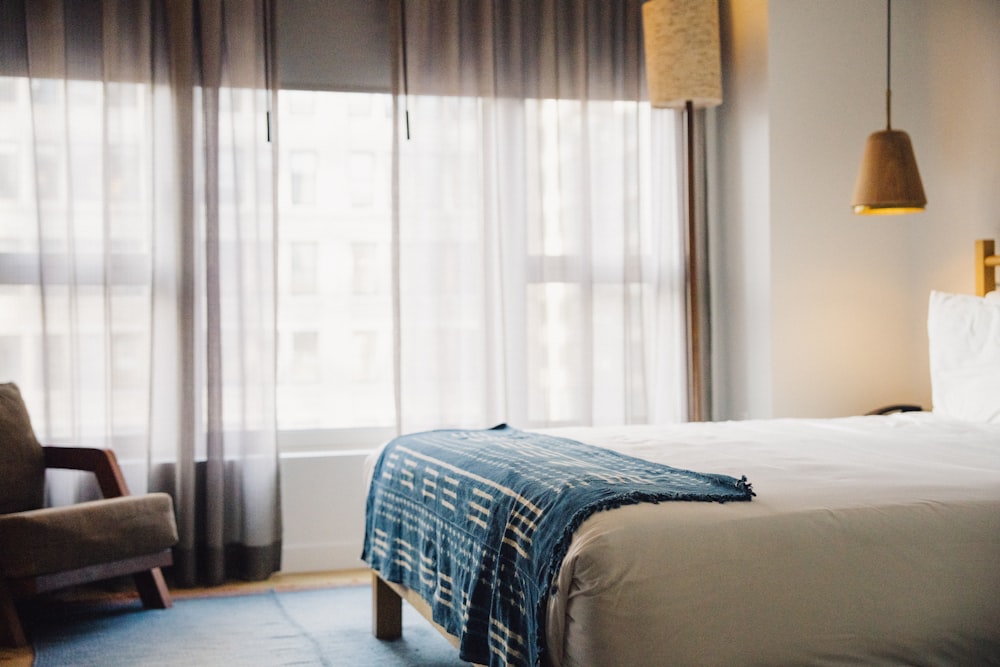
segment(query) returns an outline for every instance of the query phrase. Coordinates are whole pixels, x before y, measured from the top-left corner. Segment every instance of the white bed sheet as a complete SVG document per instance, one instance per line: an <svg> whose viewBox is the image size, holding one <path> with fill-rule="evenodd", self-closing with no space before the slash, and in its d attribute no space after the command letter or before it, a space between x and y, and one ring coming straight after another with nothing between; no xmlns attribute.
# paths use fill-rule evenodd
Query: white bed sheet
<svg viewBox="0 0 1000 667"><path fill-rule="evenodd" d="M578 530L558 576L558 589L549 602L547 643L554 666L641 665L1000 664L1000 426L948 420L927 412L886 416L819 420L796 419L626 427L552 429L544 431L682 468L748 477L758 495L749 503L669 503L631 506L593 515Z"/></svg>
<svg viewBox="0 0 1000 667"><path fill-rule="evenodd" d="M960 422L924 412L817 420L787 419L647 426L547 429L543 431L681 468L747 477L757 494L752 502L639 504L595 514L579 528L563 562L547 613L547 648L554 667L589 667L645 665L923 665L1000 664L1000 425Z"/></svg>

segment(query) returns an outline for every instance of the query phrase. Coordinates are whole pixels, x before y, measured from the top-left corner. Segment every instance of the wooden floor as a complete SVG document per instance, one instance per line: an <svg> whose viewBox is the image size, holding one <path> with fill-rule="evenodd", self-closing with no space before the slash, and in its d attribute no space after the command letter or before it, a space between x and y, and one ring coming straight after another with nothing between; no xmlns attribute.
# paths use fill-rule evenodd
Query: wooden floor
<svg viewBox="0 0 1000 667"><path fill-rule="evenodd" d="M195 588L170 590L174 600L197 597L250 593L272 589L280 591L302 590L335 586L370 584L371 580L370 569L308 573L276 574L262 582L234 582L211 588ZM32 648L14 649L0 647L0 664L12 667L32 667L34 655ZM109 592L98 587L81 587L66 593L74 600L101 599L122 596L121 592Z"/></svg>

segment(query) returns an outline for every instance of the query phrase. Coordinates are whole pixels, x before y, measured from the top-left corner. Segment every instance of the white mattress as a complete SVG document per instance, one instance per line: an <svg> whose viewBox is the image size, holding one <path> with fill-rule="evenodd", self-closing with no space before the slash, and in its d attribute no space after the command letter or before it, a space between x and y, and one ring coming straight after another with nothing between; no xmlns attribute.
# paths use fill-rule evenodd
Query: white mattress
<svg viewBox="0 0 1000 667"><path fill-rule="evenodd" d="M1000 664L1000 426L946 420L927 412L895 415L824 420L777 420L604 428L572 428L545 431L678 467L747 477L758 495L751 503L669 503L631 506L594 515L579 529L561 568L557 592L550 599L547 643L555 665L866 664Z"/></svg>
<svg viewBox="0 0 1000 667"><path fill-rule="evenodd" d="M547 645L552 665L587 667L645 665L1000 664L1000 425L963 423L923 412L827 420L775 420L602 428L564 428L545 431L680 468L747 477L758 496L751 502L641 504L595 514L579 528L564 560L548 609Z"/></svg>

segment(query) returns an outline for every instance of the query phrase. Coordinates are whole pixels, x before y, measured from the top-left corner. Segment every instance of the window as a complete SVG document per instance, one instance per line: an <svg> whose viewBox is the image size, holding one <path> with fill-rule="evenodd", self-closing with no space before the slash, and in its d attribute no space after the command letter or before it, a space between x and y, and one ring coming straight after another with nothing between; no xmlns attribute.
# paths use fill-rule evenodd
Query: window
<svg viewBox="0 0 1000 667"><path fill-rule="evenodd" d="M61 98L60 92L62 87L62 82L52 79L33 79L31 85L31 95L35 104L54 105L58 103Z"/></svg>
<svg viewBox="0 0 1000 667"><path fill-rule="evenodd" d="M307 91L286 90L281 92L287 101L287 108L294 116L306 116L314 114L315 110L315 98L312 93Z"/></svg>
<svg viewBox="0 0 1000 667"><path fill-rule="evenodd" d="M307 150L295 150L290 153L289 160L290 195L292 205L303 206L316 204L317 184L317 155L315 151Z"/></svg>
<svg viewBox="0 0 1000 667"><path fill-rule="evenodd" d="M11 77L0 77L0 103L5 104L15 103L17 101L18 93L17 81Z"/></svg>
<svg viewBox="0 0 1000 667"><path fill-rule="evenodd" d="M52 145L40 145L36 151L35 156L35 168L36 172L38 196L42 201L55 202L60 200L62 191L61 160L56 147Z"/></svg>
<svg viewBox="0 0 1000 667"><path fill-rule="evenodd" d="M319 333L315 331L297 331L292 334L292 355L293 361L292 372L289 382L298 385L310 385L319 383L322 377L321 368L321 360L319 352Z"/></svg>
<svg viewBox="0 0 1000 667"><path fill-rule="evenodd" d="M374 153L366 151L357 151L352 153L350 163L351 203L353 207L368 207L373 205L375 191L374 187L376 164Z"/></svg>
<svg viewBox="0 0 1000 667"><path fill-rule="evenodd" d="M292 294L315 294L317 290L317 256L318 244L311 242L292 242L290 246L290 268L291 273L290 290Z"/></svg>
<svg viewBox="0 0 1000 667"><path fill-rule="evenodd" d="M357 295L377 295L386 293L388 284L388 276L384 272L386 267L390 266L384 252L389 249L375 242L365 241L359 241L351 243L351 254L353 270L352 275L353 292Z"/></svg>
<svg viewBox="0 0 1000 667"><path fill-rule="evenodd" d="M22 363L22 353L20 348L22 340L19 336L7 334L5 335L0 335L0 368L3 368L6 375L10 378L19 378L23 376Z"/></svg>
<svg viewBox="0 0 1000 667"><path fill-rule="evenodd" d="M385 114L390 97L385 94L282 90L279 95L280 142L279 189L278 388L278 424L284 449L374 446L394 425L392 350L391 242L391 114Z"/></svg>
<svg viewBox="0 0 1000 667"><path fill-rule="evenodd" d="M138 152L135 146L127 145L114 145L109 147L108 159L109 163L109 176L107 184L111 201L116 202L133 202L137 200L139 192L139 173L136 168L138 161ZM224 159L221 164L229 164Z"/></svg>
<svg viewBox="0 0 1000 667"><path fill-rule="evenodd" d="M309 430L319 448L341 435L355 446L371 445L364 434L388 432L395 424L395 399L392 267L392 120L390 95L369 93L281 91L278 116L292 127L282 127L279 164L287 168L289 196L279 195L279 239L283 268L278 300L278 326L294 343L280 346L279 367L287 381L278 387L278 428L287 434ZM525 148L541 157L526 161L526 181L538 185L540 208L524 234L524 313L516 344L524 353L526 424L584 424L593 409L578 389L590 383L595 369L619 383L608 391L620 396L644 395L643 373L623 374L622 363L640 363L649 343L640 323L622 324L626 317L641 318L640 302L653 312L649 275L635 267L648 261L638 243L624 245L621 228L604 232L612 240L605 249L579 229L591 215L618 220L623 211L580 211L597 201L624 202L637 211L639 204L626 198L626 184L601 186L618 189L604 199L589 199L564 182L581 162L581 144L568 128L580 127L586 117L596 126L620 127L636 114L636 103L596 100L585 106L577 100L529 99L521 122L533 123L525 133L535 144ZM427 279L438 306L408 311L410 335L439 337L441 355L427 361L426 372L475 380L483 357L481 324L461 315L461 308L482 298L482 285L472 285L462 269L477 261L481 228L467 221L479 219L479 184L474 170L449 167L455 162L467 165L480 158L462 153L456 162L448 151L476 151L476 146L466 143L454 146L436 145L432 151L409 157L411 166L435 175L428 186L406 192L416 207L405 212L424 236L410 242L433 244L435 262ZM467 385L457 382L424 397L419 389L408 395L409 400L445 403L459 415L476 414ZM314 206L299 206L306 173L316 180ZM628 417L638 422L648 417L643 400L637 400ZM615 135L606 141L627 156L638 152ZM619 183L623 159L609 167L607 181ZM642 215L643 228L634 234L651 239L650 215ZM418 101L447 110L450 102L427 96ZM291 114L293 106L314 108L313 116ZM623 276L623 246L633 272ZM649 170L648 161L635 157L636 169ZM593 349L614 350L609 359L594 354ZM409 374L409 383L420 383L419 372ZM594 332L589 340L580 331Z"/></svg>
<svg viewBox="0 0 1000 667"><path fill-rule="evenodd" d="M19 173L17 159L18 158L16 145L12 144L0 145L0 199L15 200L18 196Z"/></svg>
<svg viewBox="0 0 1000 667"><path fill-rule="evenodd" d="M387 93L280 91L278 117L282 122L278 161L278 424L284 448L370 447L390 433L395 424L392 234L392 99ZM27 80L0 78L0 91L10 89L18 104L52 105L62 114L67 103L86 120L105 93L112 101L113 131L107 138L80 130L69 152L54 137L40 136L38 146L22 122L0 125L0 311L9 314L0 324L0 359L20 375L38 378L46 367L52 386L71 382L90 362L111 368L116 391L126 392L149 381L131 360L149 347L148 332L133 325L129 313L148 311L151 295L139 276L148 275L153 200L145 185L149 178L152 147L140 127L151 99L133 86L113 86L102 93L99 82L62 87L46 81L36 82L29 97ZM585 286L578 265L583 249L575 246L580 235L565 232L583 217L550 186L525 240L525 372L533 375L526 405L546 405L546 422L578 423L580 411L567 388L581 386L583 352L568 335L596 313L621 309L621 287ZM23 305L37 302L31 286L18 284L17 270L30 272L39 239L31 233L34 200L24 191L37 177L39 202L47 215L74 215L74 267L44 264L54 295L48 306L56 313L61 306L58 283L74 271L81 289L78 307L95 329L81 332L72 350L58 320L49 321L54 353L42 360L35 312ZM477 231L461 223L478 204L467 194L475 189L476 174L440 169L448 154L420 155L421 165L443 177L419 196L419 215L440 220L433 240L443 260L433 280L440 294L457 303L468 298L469 288L452 267L477 260L467 251ZM580 114L579 102L548 100L526 101L539 106L536 150L543 158L531 180L542 184L559 182L561 164L578 162L578 146L554 130L562 114ZM239 169L245 157L220 162L220 191L227 201L251 190L252 179ZM109 349L96 341L106 340L102 264L86 260L109 249L116 255L107 269L115 299ZM467 323L456 316L444 346L452 351L470 347ZM62 252L70 242L54 224L41 243ZM447 401L458 407L471 400L457 383ZM110 226L105 228L102 206L114 207ZM592 102L592 115L603 104L612 115L615 102ZM644 287L638 279L626 287L641 296ZM463 364L455 354L433 363ZM55 436L73 424L49 424ZM623 340L622 346L634 346L639 354L641 341ZM252 104L232 104L233 113ZM426 317L454 317L448 311ZM620 331L606 332L614 343Z"/></svg>
<svg viewBox="0 0 1000 667"><path fill-rule="evenodd" d="M147 123L149 96L141 94L142 85L78 81L0 77L0 99L6 119L0 126L0 310L0 369L24 388L47 386L52 410L34 415L36 431L53 442L106 443L103 419L107 413L102 392L82 392L74 406L66 389L89 377L107 377L122 407L114 412L116 434L127 440L145 428L146 401L141 390L147 385L148 333L145 324L150 302L148 245L145 237L154 207L150 197L139 189L153 147L142 127ZM44 304L47 352L43 354L41 297L35 280L41 271L47 282ZM102 127L101 117L104 95L116 105L109 107L108 126ZM136 211L133 217L120 215L123 201ZM132 453L121 441L114 442L122 457ZM109 177L109 188L103 187L105 168ZM72 215L72 225L60 223Z"/></svg>

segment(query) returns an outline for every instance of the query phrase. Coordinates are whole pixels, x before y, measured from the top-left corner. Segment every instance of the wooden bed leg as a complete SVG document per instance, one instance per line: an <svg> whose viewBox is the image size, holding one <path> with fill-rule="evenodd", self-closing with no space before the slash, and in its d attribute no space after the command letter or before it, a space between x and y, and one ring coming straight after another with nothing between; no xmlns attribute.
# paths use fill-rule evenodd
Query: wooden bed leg
<svg viewBox="0 0 1000 667"><path fill-rule="evenodd" d="M386 640L397 639L402 636L402 601L399 595L382 580L377 573L372 571L372 633L378 639Z"/></svg>

